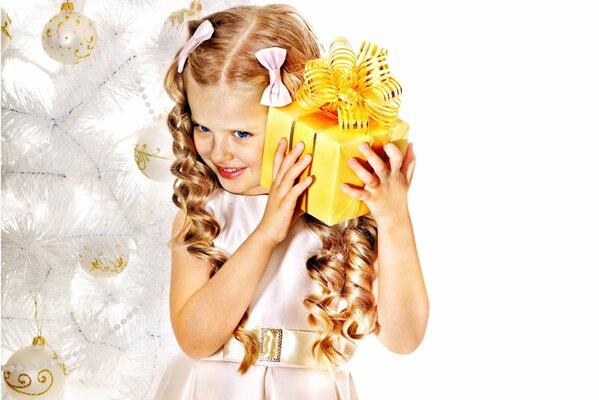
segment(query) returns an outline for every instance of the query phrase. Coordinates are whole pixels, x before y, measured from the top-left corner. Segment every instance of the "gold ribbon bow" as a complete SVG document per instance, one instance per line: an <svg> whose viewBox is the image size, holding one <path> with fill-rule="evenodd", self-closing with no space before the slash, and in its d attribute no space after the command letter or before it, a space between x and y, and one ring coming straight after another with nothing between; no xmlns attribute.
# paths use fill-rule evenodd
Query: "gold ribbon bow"
<svg viewBox="0 0 599 400"><path fill-rule="evenodd" d="M331 44L328 58L322 58L308 61L305 67L305 81L298 91L296 99L303 108L312 111L320 109L336 114L341 132L361 134L369 133L370 119L390 128L396 123L400 105L401 85L392 77L386 60L388 51L366 41L362 43L358 55L354 53L348 40L339 36Z"/></svg>

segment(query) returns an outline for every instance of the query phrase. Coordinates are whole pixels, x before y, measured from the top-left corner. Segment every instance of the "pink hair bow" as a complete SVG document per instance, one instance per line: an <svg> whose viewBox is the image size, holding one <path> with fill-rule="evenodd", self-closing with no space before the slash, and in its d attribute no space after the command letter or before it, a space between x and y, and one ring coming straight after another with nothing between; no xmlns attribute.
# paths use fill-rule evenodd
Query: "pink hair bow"
<svg viewBox="0 0 599 400"><path fill-rule="evenodd" d="M184 65L190 53L203 42L211 38L214 31L213 27L209 20L205 20L204 22L197 27L193 35L187 42L182 49L179 54L178 61L178 72L181 73L184 67Z"/></svg>
<svg viewBox="0 0 599 400"><path fill-rule="evenodd" d="M264 91L261 100L261 104L275 107L284 106L292 102L291 96L288 90L282 81L281 77L280 68L284 62L286 57L286 50L282 48L274 47L259 50L255 55L261 64L268 69L270 78L270 83Z"/></svg>

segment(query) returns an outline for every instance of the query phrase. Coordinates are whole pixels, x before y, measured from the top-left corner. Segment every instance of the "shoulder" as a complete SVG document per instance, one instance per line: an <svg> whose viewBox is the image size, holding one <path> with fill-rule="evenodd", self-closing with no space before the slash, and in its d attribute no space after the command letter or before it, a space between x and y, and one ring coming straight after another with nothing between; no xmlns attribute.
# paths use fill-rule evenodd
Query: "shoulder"
<svg viewBox="0 0 599 400"><path fill-rule="evenodd" d="M186 231L189 230L184 226L187 222L185 213L182 209L178 209L177 213L176 213L172 223L171 235L171 239L169 240L168 245L172 249L180 246L183 244Z"/></svg>

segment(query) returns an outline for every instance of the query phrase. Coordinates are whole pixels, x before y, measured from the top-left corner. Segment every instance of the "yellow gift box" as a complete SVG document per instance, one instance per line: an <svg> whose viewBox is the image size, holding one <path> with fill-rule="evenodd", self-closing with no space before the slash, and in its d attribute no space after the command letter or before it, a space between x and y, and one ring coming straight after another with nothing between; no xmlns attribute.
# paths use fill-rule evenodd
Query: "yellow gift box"
<svg viewBox="0 0 599 400"><path fill-rule="evenodd" d="M312 161L297 180L301 180L314 174L314 181L298 200L298 207L310 215L330 226L370 213L365 203L349 196L340 189L342 182L363 189L364 184L348 165L349 158L363 159L362 165L372 170L357 146L366 141L384 162L388 160L382 146L390 142L398 146L402 154L406 155L409 125L397 117L401 87L390 75L385 61L386 51L366 42L362 46L358 55L354 55L346 39L338 38L332 44L329 58L313 60L306 65L305 81L296 96L296 101L284 107L270 107L268 117L262 162L260 185L270 190L273 177L273 161L275 152L281 138L286 137L290 151L297 142L304 142L304 153L312 153Z"/></svg>

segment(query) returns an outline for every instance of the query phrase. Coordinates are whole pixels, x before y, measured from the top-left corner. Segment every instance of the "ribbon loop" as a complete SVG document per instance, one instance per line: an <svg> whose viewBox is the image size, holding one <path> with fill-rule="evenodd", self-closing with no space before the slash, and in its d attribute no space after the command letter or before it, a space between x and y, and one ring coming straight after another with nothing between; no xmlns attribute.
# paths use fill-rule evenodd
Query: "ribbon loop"
<svg viewBox="0 0 599 400"><path fill-rule="evenodd" d="M298 92L296 99L300 105L308 110L313 111L319 108L336 114L341 132L363 134L369 132L370 120L390 128L396 123L402 89L400 84L392 76L387 63L387 50L367 41L363 42L357 55L353 51L348 40L339 36L332 43L329 50L329 57L310 61L305 65L304 82Z"/></svg>

